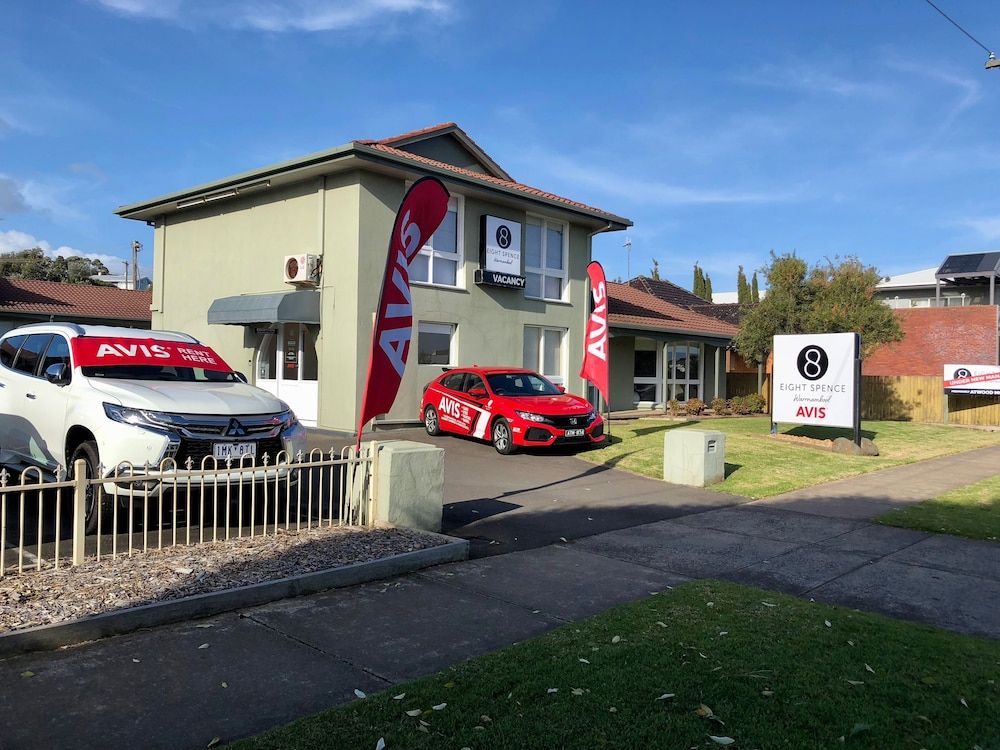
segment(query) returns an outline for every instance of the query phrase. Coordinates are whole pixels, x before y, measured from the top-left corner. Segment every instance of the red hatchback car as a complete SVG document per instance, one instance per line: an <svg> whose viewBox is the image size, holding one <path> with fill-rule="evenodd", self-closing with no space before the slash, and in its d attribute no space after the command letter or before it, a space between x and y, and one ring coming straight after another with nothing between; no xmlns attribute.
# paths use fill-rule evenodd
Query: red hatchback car
<svg viewBox="0 0 1000 750"><path fill-rule="evenodd" d="M490 441L500 454L510 454L520 446L547 446L573 444L596 444L604 441L604 422L584 398L568 394L537 373L521 368L473 367L449 369L425 387L421 405L420 417L428 434L437 435L443 432L452 432Z"/></svg>

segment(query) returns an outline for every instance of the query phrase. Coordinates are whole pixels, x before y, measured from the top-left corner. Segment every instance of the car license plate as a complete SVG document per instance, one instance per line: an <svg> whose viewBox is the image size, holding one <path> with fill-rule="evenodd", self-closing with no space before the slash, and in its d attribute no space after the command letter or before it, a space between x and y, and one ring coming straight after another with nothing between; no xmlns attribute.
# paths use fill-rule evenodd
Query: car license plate
<svg viewBox="0 0 1000 750"><path fill-rule="evenodd" d="M585 429L566 429L565 432L565 437L582 437L585 433Z"/></svg>
<svg viewBox="0 0 1000 750"><path fill-rule="evenodd" d="M256 452L257 444L254 442L213 443L213 457L220 460L233 459L238 460L245 456L249 456L256 457Z"/></svg>

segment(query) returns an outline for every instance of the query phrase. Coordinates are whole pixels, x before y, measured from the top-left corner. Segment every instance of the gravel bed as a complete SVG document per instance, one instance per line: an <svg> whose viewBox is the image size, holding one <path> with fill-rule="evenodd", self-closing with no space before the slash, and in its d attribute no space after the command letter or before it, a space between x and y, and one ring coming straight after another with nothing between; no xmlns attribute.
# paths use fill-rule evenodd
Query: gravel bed
<svg viewBox="0 0 1000 750"><path fill-rule="evenodd" d="M250 585L442 545L443 539L408 529L385 528L325 527L296 531L190 546L181 546L111 559L91 560L76 568L61 563L60 569L49 567L0 578L0 633L33 626L56 623L105 612Z"/></svg>

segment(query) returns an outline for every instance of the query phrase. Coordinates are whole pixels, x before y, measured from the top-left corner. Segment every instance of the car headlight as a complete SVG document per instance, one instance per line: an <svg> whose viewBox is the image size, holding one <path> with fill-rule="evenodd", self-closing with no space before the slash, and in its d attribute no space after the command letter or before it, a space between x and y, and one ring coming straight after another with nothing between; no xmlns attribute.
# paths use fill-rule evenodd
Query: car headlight
<svg viewBox="0 0 1000 750"><path fill-rule="evenodd" d="M154 411L131 408L105 402L103 406L107 417L115 421L136 426L161 430L171 426L168 416Z"/></svg>
<svg viewBox="0 0 1000 750"><path fill-rule="evenodd" d="M548 417L535 413L523 411L514 411L521 418L527 421L542 423L546 423L550 422Z"/></svg>
<svg viewBox="0 0 1000 750"><path fill-rule="evenodd" d="M597 416L596 412L592 410L588 413L587 420L588 424L593 422L596 420Z"/></svg>

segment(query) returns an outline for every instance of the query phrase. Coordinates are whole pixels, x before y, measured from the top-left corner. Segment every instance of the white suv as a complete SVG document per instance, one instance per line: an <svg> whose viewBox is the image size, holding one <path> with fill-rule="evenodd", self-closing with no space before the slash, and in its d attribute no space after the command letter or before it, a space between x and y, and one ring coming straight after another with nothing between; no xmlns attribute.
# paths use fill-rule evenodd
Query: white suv
<svg viewBox="0 0 1000 750"><path fill-rule="evenodd" d="M182 469L191 462L199 470L206 455L217 459L221 467L229 457L239 466L241 456L251 455L258 467L267 453L272 464L281 450L292 457L305 446L306 433L289 407L270 393L249 385L210 349L184 333L45 322L16 328L0 337L0 462L10 466L38 466L49 472L62 465L71 471L75 459L85 459L89 477L101 466L108 477L124 462L137 468L158 466L169 457ZM97 515L92 499L88 497L87 531L96 529Z"/></svg>

